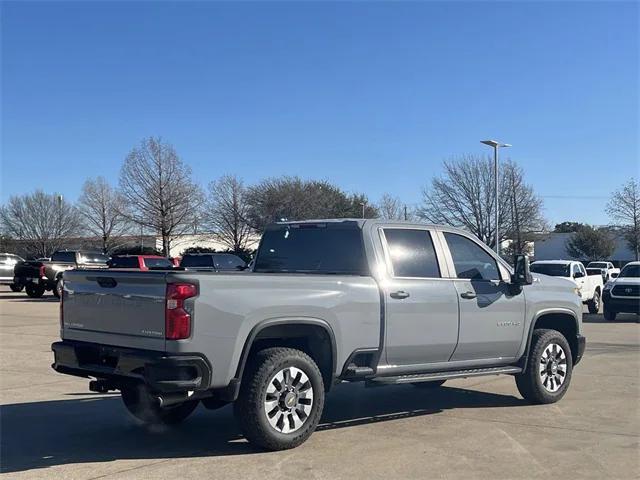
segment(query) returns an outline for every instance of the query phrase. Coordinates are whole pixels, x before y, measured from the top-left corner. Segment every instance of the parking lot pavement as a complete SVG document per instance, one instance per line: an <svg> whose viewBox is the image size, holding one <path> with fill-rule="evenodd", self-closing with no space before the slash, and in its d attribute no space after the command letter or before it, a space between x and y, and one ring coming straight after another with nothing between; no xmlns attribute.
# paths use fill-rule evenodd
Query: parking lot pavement
<svg viewBox="0 0 640 480"><path fill-rule="evenodd" d="M257 452L240 436L229 406L215 412L201 408L183 424L173 429L146 429L129 418L117 394L101 395L89 393L86 380L59 375L51 370L50 344L58 338L58 304L51 296L36 300L1 289L0 300L0 466L6 478L171 478L200 478L273 479L277 478L378 479L481 478L504 479L527 478L640 478L640 325L635 315L620 315L616 322L606 323L600 315L585 315L584 328L588 341L586 356L574 372L571 388L561 402L546 406L531 406L521 399L510 376L450 381L434 392L406 386L366 389L357 384L340 384L329 395L319 431L298 449L273 453Z"/></svg>

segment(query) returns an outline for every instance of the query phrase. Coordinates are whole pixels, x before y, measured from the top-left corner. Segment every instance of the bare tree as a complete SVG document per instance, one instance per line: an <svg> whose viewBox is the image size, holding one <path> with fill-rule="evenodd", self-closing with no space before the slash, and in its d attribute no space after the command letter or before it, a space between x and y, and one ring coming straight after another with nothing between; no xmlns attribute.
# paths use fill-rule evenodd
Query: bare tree
<svg viewBox="0 0 640 480"><path fill-rule="evenodd" d="M79 234L81 229L81 218L77 209L58 194L47 194L37 189L34 193L10 197L8 203L0 208L0 221L4 235L22 242L26 251L33 256L46 257L63 246L68 239Z"/></svg>
<svg viewBox="0 0 640 480"><path fill-rule="evenodd" d="M191 180L191 168L180 159L172 145L165 143L159 138L150 137L143 140L140 145L132 150L126 158L120 172L120 190L130 209L127 215L134 222L159 234L162 239L162 250L164 255L169 255L172 238L193 228L203 198L200 188Z"/></svg>
<svg viewBox="0 0 640 480"><path fill-rule="evenodd" d="M530 253L530 243L534 235L549 229L542 214L542 201L534 193L532 187L524 183L524 174L521 167L508 161L503 169L503 173L508 190L504 192L509 202L505 214L504 237L510 240L509 248L504 252L508 256L512 254Z"/></svg>
<svg viewBox="0 0 640 480"><path fill-rule="evenodd" d="M107 253L117 246L120 239L132 225L126 214L127 208L123 196L107 183L104 177L86 180L82 188L82 193L78 201L78 208L83 217L85 226L88 231L101 239L101 246L103 253Z"/></svg>
<svg viewBox="0 0 640 480"><path fill-rule="evenodd" d="M226 175L209 184L209 193L203 215L203 222L214 231L214 237L227 247L235 252L240 252L246 250L248 244L251 239L253 231L246 221L248 211L247 192L242 180L234 176Z"/></svg>
<svg viewBox="0 0 640 480"><path fill-rule="evenodd" d="M382 195L382 196L377 206L380 216L380 218L390 220L410 220L413 216L413 212L409 210L405 204L404 205L399 198L386 193Z"/></svg>
<svg viewBox="0 0 640 480"><path fill-rule="evenodd" d="M403 206L399 198L393 196L385 192L378 203L378 209L380 213L380 217L383 219L392 220L398 220L403 218Z"/></svg>
<svg viewBox="0 0 640 480"><path fill-rule="evenodd" d="M618 190L614 192L606 207L606 211L613 219L617 223L625 230L625 238L629 247L635 254L635 260L640 260L640 183L636 180L632 179Z"/></svg>
<svg viewBox="0 0 640 480"><path fill-rule="evenodd" d="M492 159L488 157L467 156L443 162L444 174L432 180L430 187L423 190L423 202L417 212L419 217L434 223L465 228L491 247L495 247L495 191ZM522 251L522 247L532 234L542 232L546 227L542 212L542 202L534 193L531 187L525 183L522 170L511 161L507 160L502 162L498 188L500 192L499 217L501 240L508 239L518 243L513 248Z"/></svg>

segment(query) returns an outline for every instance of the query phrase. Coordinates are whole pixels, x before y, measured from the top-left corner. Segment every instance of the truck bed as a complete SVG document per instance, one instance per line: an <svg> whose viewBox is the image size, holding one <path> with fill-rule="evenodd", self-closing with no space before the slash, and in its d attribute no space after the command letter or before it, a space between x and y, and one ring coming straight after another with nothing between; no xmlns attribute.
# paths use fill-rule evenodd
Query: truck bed
<svg viewBox="0 0 640 480"><path fill-rule="evenodd" d="M147 272L74 270L64 274L63 315L61 335L63 339L115 346L173 353L203 352L211 362L213 372L212 387L224 387L233 378L246 340L257 324L274 318L319 319L331 327L337 346L336 368L341 368L349 355L357 348L378 348L380 340L380 296L377 284L371 277L344 275L263 274L151 271ZM168 283L191 283L197 286L198 294L185 305L192 317L190 338L182 340L165 340L165 313L166 291Z"/></svg>

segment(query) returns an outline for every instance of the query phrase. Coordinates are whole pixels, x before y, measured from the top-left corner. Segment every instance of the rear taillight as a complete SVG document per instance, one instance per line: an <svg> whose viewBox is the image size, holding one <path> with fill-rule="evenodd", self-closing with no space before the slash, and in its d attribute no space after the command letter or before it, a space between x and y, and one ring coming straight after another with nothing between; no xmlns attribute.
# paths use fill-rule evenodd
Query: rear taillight
<svg viewBox="0 0 640 480"><path fill-rule="evenodd" d="M189 337L191 333L191 317L188 311L184 307L185 300L189 298L194 297L198 294L196 285L179 283L167 284L166 297L165 320L165 338L169 340L176 340L185 339Z"/></svg>
<svg viewBox="0 0 640 480"><path fill-rule="evenodd" d="M41 278L46 278L45 266L43 264L39 269L39 274Z"/></svg>

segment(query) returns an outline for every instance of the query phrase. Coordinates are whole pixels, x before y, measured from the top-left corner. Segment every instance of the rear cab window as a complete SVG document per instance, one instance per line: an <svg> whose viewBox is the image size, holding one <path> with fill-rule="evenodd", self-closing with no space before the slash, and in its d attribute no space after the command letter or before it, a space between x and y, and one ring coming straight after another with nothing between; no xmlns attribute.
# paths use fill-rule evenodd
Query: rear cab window
<svg viewBox="0 0 640 480"><path fill-rule="evenodd" d="M570 275L569 265L565 264L561 264L541 263L534 262L530 268L531 272L536 273L552 276L563 277L569 277Z"/></svg>
<svg viewBox="0 0 640 480"><path fill-rule="evenodd" d="M430 232L426 230L416 229L394 228L384 228L383 231L386 242L393 275L395 277L434 278L440 278L441 275L433 243Z"/></svg>
<svg viewBox="0 0 640 480"><path fill-rule="evenodd" d="M106 264L110 258L102 254L94 252L78 252L78 262L85 264Z"/></svg>
<svg viewBox="0 0 640 480"><path fill-rule="evenodd" d="M139 264L138 257L112 257L108 264L110 268L139 268Z"/></svg>
<svg viewBox="0 0 640 480"><path fill-rule="evenodd" d="M182 257L180 264L181 267L198 267L209 268L214 267L213 260L213 255L186 255Z"/></svg>
<svg viewBox="0 0 640 480"><path fill-rule="evenodd" d="M172 262L165 258L143 258L143 262L146 267L152 269L172 269L173 267Z"/></svg>
<svg viewBox="0 0 640 480"><path fill-rule="evenodd" d="M57 262L74 263L76 262L76 252L54 252L51 258L52 263L53 262Z"/></svg>
<svg viewBox="0 0 640 480"><path fill-rule="evenodd" d="M369 270L364 250L362 232L355 221L329 222L270 225L264 232L255 261L254 272L265 273L300 273L356 275L369 275Z"/></svg>

